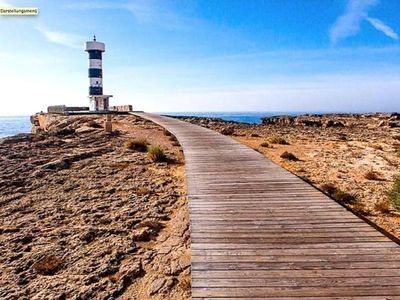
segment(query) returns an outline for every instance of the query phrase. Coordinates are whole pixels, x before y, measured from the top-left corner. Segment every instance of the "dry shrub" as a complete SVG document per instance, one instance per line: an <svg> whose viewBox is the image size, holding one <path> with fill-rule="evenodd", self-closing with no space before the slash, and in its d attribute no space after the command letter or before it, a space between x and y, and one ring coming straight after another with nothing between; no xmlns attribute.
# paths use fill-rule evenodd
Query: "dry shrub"
<svg viewBox="0 0 400 300"><path fill-rule="evenodd" d="M270 148L271 147L269 143L265 142L264 142L260 144L260 146L266 148Z"/></svg>
<svg viewBox="0 0 400 300"><path fill-rule="evenodd" d="M344 192L340 190L336 190L336 192L331 195L333 198L339 202L341 202L347 204L353 204L356 199L357 198L353 195L349 193Z"/></svg>
<svg viewBox="0 0 400 300"><path fill-rule="evenodd" d="M154 162L166 162L167 160L167 158L164 152L160 147L161 146L154 145L150 145L147 150L147 154L149 159Z"/></svg>
<svg viewBox="0 0 400 300"><path fill-rule="evenodd" d="M271 138L270 137L270 142L273 144L288 145L290 144L285 140L286 139L279 137L275 136Z"/></svg>
<svg viewBox="0 0 400 300"><path fill-rule="evenodd" d="M395 180L395 181L391 190L389 193L389 200L392 205L396 210L400 211L400 176L398 176Z"/></svg>
<svg viewBox="0 0 400 300"><path fill-rule="evenodd" d="M378 202L374 205L374 208L375 210L385 214L389 214L390 212L390 205L388 201L387 200L383 200Z"/></svg>
<svg viewBox="0 0 400 300"><path fill-rule="evenodd" d="M321 190L323 191L328 195L337 201L340 202L347 204L353 204L357 198L353 195L342 191L333 185L334 184L326 183L328 184L324 184L321 186Z"/></svg>
<svg viewBox="0 0 400 300"><path fill-rule="evenodd" d="M130 139L125 142L124 145L125 148L131 150L135 150L141 152L145 152L147 149L148 143L146 139L144 138L139 138L137 139Z"/></svg>
<svg viewBox="0 0 400 300"><path fill-rule="evenodd" d="M252 137L260 137L260 135L256 133L253 133L249 136Z"/></svg>
<svg viewBox="0 0 400 300"><path fill-rule="evenodd" d="M289 152L286 151L282 153L280 157L287 160L294 161L299 161L299 159L293 154Z"/></svg>
<svg viewBox="0 0 400 300"><path fill-rule="evenodd" d="M364 178L368 180L371 180L378 181L382 180L378 173L372 170L369 171L364 174Z"/></svg>
<svg viewBox="0 0 400 300"><path fill-rule="evenodd" d="M337 188L332 184L330 183L326 183L322 185L321 188L322 191L331 196L332 195L336 192Z"/></svg>

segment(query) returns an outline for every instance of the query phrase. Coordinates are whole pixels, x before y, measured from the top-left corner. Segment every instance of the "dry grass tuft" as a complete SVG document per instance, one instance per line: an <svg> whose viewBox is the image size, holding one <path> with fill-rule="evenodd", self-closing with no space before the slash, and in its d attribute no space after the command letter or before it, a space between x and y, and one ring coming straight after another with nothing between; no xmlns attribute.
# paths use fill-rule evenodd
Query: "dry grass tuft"
<svg viewBox="0 0 400 300"><path fill-rule="evenodd" d="M299 161L299 159L293 154L289 152L286 151L282 153L280 157L287 160L294 161Z"/></svg>
<svg viewBox="0 0 400 300"><path fill-rule="evenodd" d="M275 144L285 145L289 145L289 144L285 139L280 137L275 136L271 138L270 139L270 143Z"/></svg>
<svg viewBox="0 0 400 300"><path fill-rule="evenodd" d="M383 200L381 201L376 203L374 207L375 210L385 214L389 214L390 212L390 204L387 200Z"/></svg>
<svg viewBox="0 0 400 300"><path fill-rule="evenodd" d="M167 158L164 152L160 147L161 146L154 145L150 145L149 147L148 145L147 154L149 159L154 162L166 162L167 160Z"/></svg>
<svg viewBox="0 0 400 300"><path fill-rule="evenodd" d="M137 139L130 139L125 142L124 145L125 148L131 150L135 150L141 152L145 152L147 149L148 143L146 139L144 138L139 138Z"/></svg>

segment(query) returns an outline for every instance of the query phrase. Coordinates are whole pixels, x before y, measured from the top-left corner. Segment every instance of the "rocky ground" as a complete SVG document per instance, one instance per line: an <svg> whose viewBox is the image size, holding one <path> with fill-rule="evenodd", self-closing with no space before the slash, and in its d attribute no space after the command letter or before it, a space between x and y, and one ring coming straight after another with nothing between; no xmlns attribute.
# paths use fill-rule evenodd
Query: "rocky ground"
<svg viewBox="0 0 400 300"><path fill-rule="evenodd" d="M225 121L218 119L186 117L180 119L212 129L231 136L237 140L255 149L285 168L336 198L344 204L396 236L400 239L400 215L388 201L388 191L392 188L395 177L400 175L400 114L382 114L360 115L346 114L348 115L306 115L295 118L286 116L264 119L262 125L251 125Z"/></svg>
<svg viewBox="0 0 400 300"><path fill-rule="evenodd" d="M46 131L36 126L34 130L38 134L17 136L0 140L0 299L190 299L190 252L188 215L183 172L183 158L179 144L166 132L154 124L132 116L113 116L114 133L110 134L103 131L104 116L81 116L67 117L52 115L40 116ZM146 138L149 143L160 145L167 155L168 162L155 163L148 158L146 153L127 149L123 144L131 138ZM37 116L33 121L38 124Z"/></svg>

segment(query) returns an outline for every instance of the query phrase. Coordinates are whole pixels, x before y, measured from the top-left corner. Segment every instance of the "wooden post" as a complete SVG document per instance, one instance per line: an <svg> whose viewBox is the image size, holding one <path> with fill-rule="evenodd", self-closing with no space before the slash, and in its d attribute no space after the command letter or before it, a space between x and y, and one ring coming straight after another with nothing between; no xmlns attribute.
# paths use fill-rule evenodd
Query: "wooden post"
<svg viewBox="0 0 400 300"><path fill-rule="evenodd" d="M106 133L111 133L112 131L112 124L111 115L109 114L106 115L106 120L104 124L104 129Z"/></svg>

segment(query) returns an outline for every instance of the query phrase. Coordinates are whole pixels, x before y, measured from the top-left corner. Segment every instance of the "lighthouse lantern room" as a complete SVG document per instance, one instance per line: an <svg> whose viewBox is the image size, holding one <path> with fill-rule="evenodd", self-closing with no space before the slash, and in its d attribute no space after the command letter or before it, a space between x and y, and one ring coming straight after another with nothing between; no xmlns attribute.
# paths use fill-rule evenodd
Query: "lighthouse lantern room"
<svg viewBox="0 0 400 300"><path fill-rule="evenodd" d="M102 53L105 52L105 44L100 42L96 41L96 36L94 36L93 41L89 41L85 43L85 51L89 53L89 70L88 74L89 80L89 88L90 110L93 111L109 111L109 99L113 95L103 95L103 84L102 61Z"/></svg>

